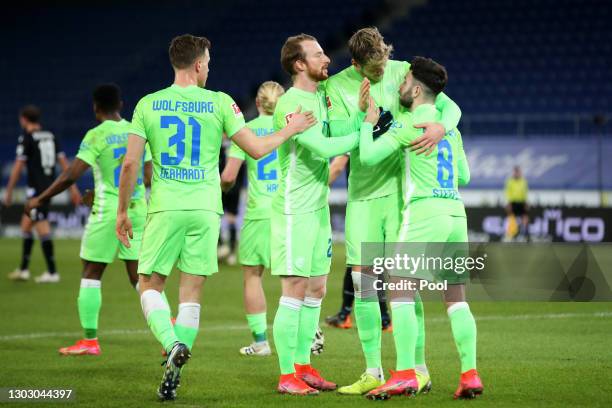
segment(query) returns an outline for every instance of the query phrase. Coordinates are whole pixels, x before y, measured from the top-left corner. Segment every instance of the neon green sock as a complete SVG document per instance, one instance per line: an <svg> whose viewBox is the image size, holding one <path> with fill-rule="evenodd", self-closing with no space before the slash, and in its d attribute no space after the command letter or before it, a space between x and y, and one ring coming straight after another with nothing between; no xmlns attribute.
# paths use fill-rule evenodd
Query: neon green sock
<svg viewBox="0 0 612 408"><path fill-rule="evenodd" d="M299 328L297 338L297 346L295 356L295 363L302 365L310 364L311 348L319 323L321 308L321 299L306 297L300 311L299 324Z"/></svg>
<svg viewBox="0 0 612 408"><path fill-rule="evenodd" d="M451 324L452 331L456 346L460 356L461 368L462 373L472 369L476 369L476 348L477 332L475 320L470 310L469 305L465 302L453 304L448 310L448 313Z"/></svg>
<svg viewBox="0 0 612 408"><path fill-rule="evenodd" d="M267 333L266 335L267 327L266 312L262 312L264 313L250 314L246 315L247 322L254 339L257 342L262 342L267 340Z"/></svg>
<svg viewBox="0 0 612 408"><path fill-rule="evenodd" d="M97 337L99 314L102 302L101 287L101 282L98 280L86 279L82 279L77 302L80 321L81 325L84 330L84 338L89 339L93 339Z"/></svg>
<svg viewBox="0 0 612 408"><path fill-rule="evenodd" d="M354 314L360 340L367 368L378 368L382 367L381 356L381 316L380 307L376 296L368 300L361 299L356 293L354 304Z"/></svg>
<svg viewBox="0 0 612 408"><path fill-rule="evenodd" d="M415 356L415 361L416 365L425 365L425 328L424 309L424 305L420 296L419 292L417 292L415 298L415 311L418 327L418 336L416 341Z"/></svg>
<svg viewBox="0 0 612 408"><path fill-rule="evenodd" d="M282 296L280 300L278 309L273 324L273 333L274 341L278 356L281 374L290 374L295 372L294 366L300 318L301 300Z"/></svg>
<svg viewBox="0 0 612 408"><path fill-rule="evenodd" d="M396 351L396 370L415 369L415 348L418 335L418 324L415 312L415 307L414 303L410 304L406 303L391 302L393 325L393 334Z"/></svg>
<svg viewBox="0 0 612 408"><path fill-rule="evenodd" d="M170 311L163 309L156 309L149 313L147 321L149 326L156 338L162 345L167 352L169 352L173 344L179 341L171 321Z"/></svg>

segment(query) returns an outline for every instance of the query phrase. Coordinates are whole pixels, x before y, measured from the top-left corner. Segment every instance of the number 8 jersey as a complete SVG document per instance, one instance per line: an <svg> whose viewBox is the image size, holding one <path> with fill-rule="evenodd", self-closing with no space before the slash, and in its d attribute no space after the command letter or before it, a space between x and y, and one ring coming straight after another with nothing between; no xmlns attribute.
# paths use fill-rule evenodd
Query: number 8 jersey
<svg viewBox="0 0 612 408"><path fill-rule="evenodd" d="M404 209L410 208L410 222L417 221L439 215L465 216L465 210L457 186L467 184L470 178L469 169L464 150L461 135L456 128L448 131L444 137L430 155L417 155L408 148L409 143L421 135L423 131L412 126L416 123L439 122L441 114L437 111L434 105L426 104L418 106L412 113L402 113L387 133L381 137L387 139L394 147L403 149L404 159L402 168L403 174Z"/></svg>
<svg viewBox="0 0 612 408"><path fill-rule="evenodd" d="M146 96L139 101L134 112L130 133L145 138L150 146L153 164L153 176L148 213L175 210L207 210L222 214L219 168L219 155L223 133L230 137L245 126L243 115L235 102L225 93L207 90L196 86L182 87L172 86Z"/></svg>

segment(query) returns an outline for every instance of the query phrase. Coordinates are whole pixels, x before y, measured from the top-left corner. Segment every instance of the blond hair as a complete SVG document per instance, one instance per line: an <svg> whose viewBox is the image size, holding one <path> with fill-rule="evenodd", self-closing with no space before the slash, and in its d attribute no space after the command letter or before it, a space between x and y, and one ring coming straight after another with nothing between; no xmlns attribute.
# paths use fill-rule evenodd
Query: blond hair
<svg viewBox="0 0 612 408"><path fill-rule="evenodd" d="M352 57L358 64L363 65L373 61L375 63L383 61L390 56L393 50L393 46L385 43L383 37L376 27L367 27L359 30L353 34L348 43L348 47Z"/></svg>
<svg viewBox="0 0 612 408"><path fill-rule="evenodd" d="M280 96L284 94L285 90L280 84L274 81L265 81L259 88L257 92L256 100L261 108L265 114L272 115L274 111L276 104Z"/></svg>

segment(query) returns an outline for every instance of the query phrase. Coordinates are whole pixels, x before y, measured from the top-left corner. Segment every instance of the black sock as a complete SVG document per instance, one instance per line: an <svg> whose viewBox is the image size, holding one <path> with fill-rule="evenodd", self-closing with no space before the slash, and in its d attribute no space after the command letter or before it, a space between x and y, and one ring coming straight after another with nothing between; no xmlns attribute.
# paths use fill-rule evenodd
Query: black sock
<svg viewBox="0 0 612 408"><path fill-rule="evenodd" d="M31 233L24 233L23 235L22 256L20 268L22 270L28 269L29 264L33 245L34 241Z"/></svg>
<svg viewBox="0 0 612 408"><path fill-rule="evenodd" d="M387 306L386 291L382 290L378 290L377 292L379 300L379 304L381 313L381 315L384 321L384 319L389 317L388 307ZM384 282L384 278L379 280Z"/></svg>
<svg viewBox="0 0 612 408"><path fill-rule="evenodd" d="M55 260L54 258L53 243L50 236L41 237L41 245L47 266L48 271L51 275L56 273Z"/></svg>
<svg viewBox="0 0 612 408"><path fill-rule="evenodd" d="M230 244L229 242L230 251L233 252L234 252L236 245L236 225L234 224L230 224L229 226Z"/></svg>
<svg viewBox="0 0 612 408"><path fill-rule="evenodd" d="M354 299L354 289L351 271L351 267L347 267L345 272L343 284L343 294L342 296L343 300L341 309L340 314L344 316L348 316L352 310Z"/></svg>

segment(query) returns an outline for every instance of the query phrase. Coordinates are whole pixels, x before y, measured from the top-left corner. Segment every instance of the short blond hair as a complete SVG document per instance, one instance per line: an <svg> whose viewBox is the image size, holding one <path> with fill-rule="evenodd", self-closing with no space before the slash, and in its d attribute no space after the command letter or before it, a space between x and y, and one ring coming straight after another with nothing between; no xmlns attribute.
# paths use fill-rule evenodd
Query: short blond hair
<svg viewBox="0 0 612 408"><path fill-rule="evenodd" d="M389 58L393 50L393 46L384 42L384 38L376 27L367 27L359 30L353 34L348 43L348 47L352 57L358 64L365 65L371 62L380 62L387 58Z"/></svg>
<svg viewBox="0 0 612 408"><path fill-rule="evenodd" d="M259 105L264 112L269 115L273 114L277 102L281 95L283 95L285 92L284 88L278 83L274 81L267 81L260 85L257 92L256 99L259 103Z"/></svg>

